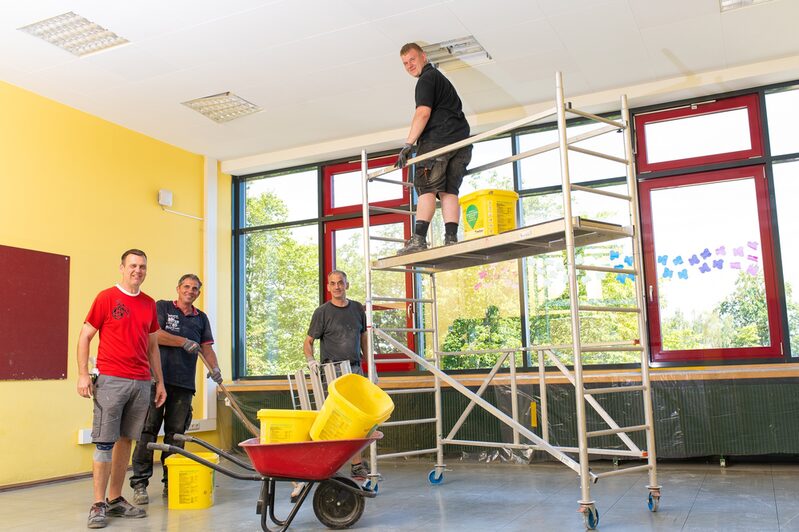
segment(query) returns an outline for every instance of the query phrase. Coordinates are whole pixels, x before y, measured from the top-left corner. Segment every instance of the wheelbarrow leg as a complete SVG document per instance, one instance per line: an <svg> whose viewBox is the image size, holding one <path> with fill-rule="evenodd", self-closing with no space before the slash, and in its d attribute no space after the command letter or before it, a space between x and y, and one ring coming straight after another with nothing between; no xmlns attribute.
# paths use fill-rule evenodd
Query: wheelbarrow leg
<svg viewBox="0 0 799 532"><path fill-rule="evenodd" d="M273 478L263 479L260 498L258 502L258 511L261 517L261 527L264 532L283 532L287 530L305 499L312 489L314 482L307 482L300 493L299 497L285 520L281 520L276 517L274 512L276 487L276 482ZM273 531L269 528L267 522L267 514L271 521L281 527Z"/></svg>

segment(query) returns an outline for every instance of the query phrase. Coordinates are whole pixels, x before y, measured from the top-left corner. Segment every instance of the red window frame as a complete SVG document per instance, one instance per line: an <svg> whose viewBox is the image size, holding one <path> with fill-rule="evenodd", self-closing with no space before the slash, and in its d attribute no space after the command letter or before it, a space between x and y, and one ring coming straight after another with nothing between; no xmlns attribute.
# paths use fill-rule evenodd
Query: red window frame
<svg viewBox="0 0 799 532"><path fill-rule="evenodd" d="M669 170L728 161L745 159L762 156L763 152L759 98L757 94L745 95L692 106L636 115L634 119L636 131L637 153L637 165L639 173ZM648 161L645 127L649 123L666 121L732 110L746 108L748 113L750 132L750 149L689 158L650 163Z"/></svg>
<svg viewBox="0 0 799 532"><path fill-rule="evenodd" d="M363 218L359 217L327 222L324 225L324 274L323 279L327 279L327 275L334 269L334 256L335 242L334 235L336 231L341 230L359 228L363 226ZM381 363L379 359L394 359L401 358L405 355L397 353L375 354L376 368L378 373L415 371L416 367L414 361ZM410 239L410 221L408 216L396 214L387 214L370 217L371 226L402 223L404 229L403 234L405 239ZM413 273L405 273L405 298L413 298ZM409 328L413 328L413 303L407 302L406 307L406 323ZM415 337L413 333L407 333L407 344L410 350L415 351ZM362 364L365 374L367 370L366 360L362 360ZM329 293L325 289L325 301L330 299Z"/></svg>
<svg viewBox="0 0 799 532"><path fill-rule="evenodd" d="M323 172L324 179L323 186L323 211L326 216L342 214L354 213L362 211L362 204L355 204L338 207L334 207L333 177L337 174L353 172L360 169L361 165L360 161L331 165L324 167ZM397 207L410 202L410 192L408 187L402 187L402 198L389 200L378 202L371 202L371 205L385 207ZM370 169L394 165L397 159L396 155L392 155L367 161L368 167ZM402 170L402 180L407 182L408 176L408 169L407 167Z"/></svg>
<svg viewBox="0 0 799 532"><path fill-rule="evenodd" d="M647 306L652 362L677 362L711 360L783 358L781 346L783 335L772 235L770 204L764 165L730 169L655 179L639 183L645 279L649 288ZM651 202L651 191L658 189L697 184L736 180L745 178L754 178L761 241L766 298L771 345L765 347L721 348L663 351L662 345L656 263Z"/></svg>

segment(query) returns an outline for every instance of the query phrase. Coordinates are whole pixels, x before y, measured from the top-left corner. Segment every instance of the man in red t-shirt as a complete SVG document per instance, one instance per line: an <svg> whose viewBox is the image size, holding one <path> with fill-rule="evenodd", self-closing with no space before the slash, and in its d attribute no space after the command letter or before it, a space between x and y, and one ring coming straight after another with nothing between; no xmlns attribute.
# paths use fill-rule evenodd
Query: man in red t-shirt
<svg viewBox="0 0 799 532"><path fill-rule="evenodd" d="M97 294L80 333L77 352L79 374L77 388L79 396L94 399L92 439L96 446L93 463L94 503L89 511L88 528L104 528L107 524L107 516L138 518L146 517L146 511L128 503L121 495L124 478L130 458L132 440L139 439L151 400L158 408L166 399L157 340L159 327L154 300L139 290L147 274L147 259L143 250L131 249L122 254L120 267L122 282ZM100 334L96 367L99 372L94 381L89 372L88 365L90 343L98 330ZM155 398L151 397L151 377L156 380Z"/></svg>

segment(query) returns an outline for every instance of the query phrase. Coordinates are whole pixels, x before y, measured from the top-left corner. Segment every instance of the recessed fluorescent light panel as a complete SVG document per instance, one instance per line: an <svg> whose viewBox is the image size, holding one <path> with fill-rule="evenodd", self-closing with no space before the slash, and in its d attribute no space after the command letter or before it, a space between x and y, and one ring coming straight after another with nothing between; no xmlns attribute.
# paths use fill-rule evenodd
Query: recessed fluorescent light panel
<svg viewBox="0 0 799 532"><path fill-rule="evenodd" d="M720 8L721 12L724 12L742 8L754 5L762 4L773 0L720 0Z"/></svg>
<svg viewBox="0 0 799 532"><path fill-rule="evenodd" d="M64 14L37 22L18 29L36 37L40 38L77 56L83 56L125 44L129 41L119 36L113 32L91 21L72 12Z"/></svg>
<svg viewBox="0 0 799 532"><path fill-rule="evenodd" d="M259 112L262 108L230 92L223 93L187 101L182 103L188 107L202 114L208 118L218 123L223 123L248 115Z"/></svg>
<svg viewBox="0 0 799 532"><path fill-rule="evenodd" d="M469 36L437 43L422 47L427 57L428 61L438 67L442 67L449 70L485 63L493 59L478 41L473 36Z"/></svg>

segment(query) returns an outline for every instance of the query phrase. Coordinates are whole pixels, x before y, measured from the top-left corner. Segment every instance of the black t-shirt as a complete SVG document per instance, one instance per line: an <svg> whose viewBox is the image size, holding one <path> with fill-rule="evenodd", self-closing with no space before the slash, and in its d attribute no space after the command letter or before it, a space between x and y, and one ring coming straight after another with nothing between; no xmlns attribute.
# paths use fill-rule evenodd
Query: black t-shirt
<svg viewBox="0 0 799 532"><path fill-rule="evenodd" d="M424 67L417 81L415 92L416 107L425 106L432 108L431 115L419 139L436 143L447 144L465 139L470 135L469 125L462 110L462 103L453 85L441 72L428 63Z"/></svg>
<svg viewBox="0 0 799 532"><path fill-rule="evenodd" d="M214 343L209 320L205 313L192 307L192 312L185 316L173 301L159 300L156 305L158 321L162 329L166 332L189 339L201 344ZM195 383L196 365L198 356L189 354L180 347L159 345L160 350L162 369L165 384L176 386L195 391Z"/></svg>
<svg viewBox="0 0 799 532"><path fill-rule="evenodd" d="M344 307L338 307L329 301L321 305L314 311L307 335L321 341L321 362L350 361L361 362L361 346L360 342L361 334L366 331L366 319L363 304L353 300L348 300L348 305Z"/></svg>

